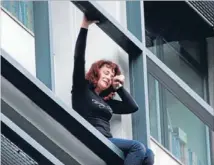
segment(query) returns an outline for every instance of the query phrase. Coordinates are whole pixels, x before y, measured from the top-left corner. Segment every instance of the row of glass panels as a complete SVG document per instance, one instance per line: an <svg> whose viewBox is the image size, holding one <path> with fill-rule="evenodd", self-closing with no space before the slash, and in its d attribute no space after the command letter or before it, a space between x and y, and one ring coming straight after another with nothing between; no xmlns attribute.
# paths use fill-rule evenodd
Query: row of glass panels
<svg viewBox="0 0 214 165"><path fill-rule="evenodd" d="M153 137L173 154L178 159L185 165L211 165L210 158L211 154L210 137L209 128L197 117L180 101L162 84L150 74L148 72L149 113L150 119L150 126L151 136ZM199 39L188 38L188 36L182 37L178 35L181 30L179 27L172 26L172 22L163 21L170 26L169 32L165 34L169 37L171 32L174 39L167 40L161 30L158 32L157 24L152 24L151 17L147 16L149 12L147 8L145 8L145 21L146 47L189 86L208 103L208 80L207 55L207 47L206 38L194 37ZM183 34L192 34L189 27L181 29L186 33ZM156 16L161 14L154 14L152 18L155 20ZM183 17L180 15L175 15L175 19L178 17ZM205 33L202 30L201 33ZM185 21L182 23L185 24ZM178 19L183 20L185 19Z"/></svg>
<svg viewBox="0 0 214 165"><path fill-rule="evenodd" d="M148 73L148 81L150 120L150 128L152 137L153 137L165 147L177 158L186 165L210 165L210 136L208 127L200 120L167 89L151 75ZM148 49L163 62L201 97L206 101L208 97L206 92L208 88L207 84L207 72L204 72L206 65L201 61L202 57L206 59L206 40L175 40L168 43L163 36L153 36L152 40L149 35L150 34L147 30L147 42L146 44Z"/></svg>
<svg viewBox="0 0 214 165"><path fill-rule="evenodd" d="M151 136L153 137L173 154L179 160L186 165L210 165L210 148L209 129L184 105L168 90L150 74L148 74L148 80L149 102L149 106L150 126Z"/></svg>
<svg viewBox="0 0 214 165"><path fill-rule="evenodd" d="M150 119L151 136L153 137L165 147L177 158L186 165L210 165L210 145L209 132L207 127L187 108L171 93L160 83L148 73ZM163 37L158 37L152 40L147 40L147 47L171 69L190 86L194 90L203 98L205 98L205 86L204 77L198 68L185 60L185 56L187 55L192 58L195 63L200 63L201 43L196 41L182 41L166 42ZM7 10L29 29L33 32L33 4L29 1L2 1L2 6Z"/></svg>

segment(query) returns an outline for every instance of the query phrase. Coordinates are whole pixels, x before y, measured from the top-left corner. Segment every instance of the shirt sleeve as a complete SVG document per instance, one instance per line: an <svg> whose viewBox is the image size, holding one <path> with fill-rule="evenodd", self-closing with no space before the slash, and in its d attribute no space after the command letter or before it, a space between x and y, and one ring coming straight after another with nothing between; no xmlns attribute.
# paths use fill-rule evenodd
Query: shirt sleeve
<svg viewBox="0 0 214 165"><path fill-rule="evenodd" d="M120 97L122 101L114 100L109 100L109 104L111 107L113 111L113 113L118 114L127 114L136 112L138 110L138 106L137 104L131 95L128 93L124 87L122 87L118 89L117 92Z"/></svg>
<svg viewBox="0 0 214 165"><path fill-rule="evenodd" d="M73 83L72 90L79 90L84 89L85 85L86 85L85 74L85 54L86 44L88 29L82 28L81 28L76 42L74 54L74 60L73 77Z"/></svg>

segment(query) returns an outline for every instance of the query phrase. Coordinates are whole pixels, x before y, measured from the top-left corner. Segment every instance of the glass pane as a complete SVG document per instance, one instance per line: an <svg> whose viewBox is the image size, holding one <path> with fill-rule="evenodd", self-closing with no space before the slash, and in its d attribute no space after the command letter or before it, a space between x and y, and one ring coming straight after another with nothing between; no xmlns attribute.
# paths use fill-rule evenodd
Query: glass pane
<svg viewBox="0 0 214 165"><path fill-rule="evenodd" d="M197 165L209 165L210 160L209 135L208 129L206 125L199 120L187 107L183 104L171 93L165 88L153 77L149 73L148 83L149 91L149 95L150 121L150 125L151 135L165 147L177 158L185 164L192 165L196 164ZM162 136L162 140L158 137ZM154 85L158 83L160 85Z"/></svg>
<svg viewBox="0 0 214 165"><path fill-rule="evenodd" d="M168 120L169 135L170 151L177 157L187 164L188 156L191 158L193 156L195 160L199 164L204 165L208 164L207 161L207 151L206 130L206 126L187 108L169 92L166 89L166 104Z"/></svg>
<svg viewBox="0 0 214 165"><path fill-rule="evenodd" d="M186 59L182 57L182 51L178 51L181 50L181 45L177 42L170 42L172 43L167 43L163 44L163 55L164 63L171 69L182 79L197 93L203 98L204 97L203 88L203 77L197 72L198 71L184 60ZM197 52L197 48L195 51Z"/></svg>
<svg viewBox="0 0 214 165"><path fill-rule="evenodd" d="M7 1L5 0L1 2L3 7L8 11L15 17L25 26L32 31L33 31L33 1Z"/></svg>
<svg viewBox="0 0 214 165"><path fill-rule="evenodd" d="M176 42L177 41L171 42L166 42L162 39L157 39L160 41L155 41L155 46L153 46L149 47L150 51L151 51L160 59L176 74L186 83L199 95L203 98L205 97L204 94L204 76L200 70L196 68L200 66L196 61L198 61L200 52L199 47L200 47L198 42L192 42L188 41ZM189 60L191 58L195 60L195 63L193 60L192 62L187 60L185 56L189 56L188 57Z"/></svg>
<svg viewBox="0 0 214 165"><path fill-rule="evenodd" d="M157 81L151 76L148 77L149 91L149 98L150 118L150 128L151 136L152 136L160 142L161 142L160 131L160 124L159 120L160 116L159 117L160 112L159 97L159 92L158 81Z"/></svg>
<svg viewBox="0 0 214 165"><path fill-rule="evenodd" d="M206 37L206 30L200 28L199 24L197 19L189 18L189 10L185 6L184 2L166 2L162 1L160 2L144 1L145 12L145 18L146 40L146 47L165 64L186 83L199 95L203 98L208 97L205 95L206 89L207 66ZM178 14L182 9L184 15L186 15L186 18ZM194 24L198 24L197 28Z"/></svg>
<svg viewBox="0 0 214 165"><path fill-rule="evenodd" d="M182 48L195 60L199 63L200 63L200 43L195 41L189 41L187 40L185 41L186 40L182 41L179 42L180 48Z"/></svg>

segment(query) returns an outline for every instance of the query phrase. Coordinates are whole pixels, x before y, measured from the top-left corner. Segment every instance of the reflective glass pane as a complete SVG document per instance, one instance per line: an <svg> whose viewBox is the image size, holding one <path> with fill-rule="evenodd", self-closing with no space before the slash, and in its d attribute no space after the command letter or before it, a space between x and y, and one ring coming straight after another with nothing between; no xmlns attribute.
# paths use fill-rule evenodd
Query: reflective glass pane
<svg viewBox="0 0 214 165"><path fill-rule="evenodd" d="M149 102L150 114L149 112L150 118L150 128L151 136L152 136L160 142L161 142L160 124L160 120L159 122L160 116L160 112L159 95L159 90L158 81L156 80L151 76L149 76L148 79L149 89L148 87Z"/></svg>
<svg viewBox="0 0 214 165"><path fill-rule="evenodd" d="M144 2L145 12L146 46L148 49L164 63L177 75L195 91L199 95L206 100L206 91L207 87L206 83L207 71L207 64L206 39L209 35L207 29L203 29L201 26L199 17L195 17L190 9L185 2L174 2L162 1L158 2L146 1ZM182 14L177 14L181 11L182 9Z"/></svg>
<svg viewBox="0 0 214 165"><path fill-rule="evenodd" d="M153 77L149 74L148 82L149 92L149 97L150 119L150 125L151 135L172 153L178 159L185 164L190 165L210 165L210 148L209 132L207 126L203 123L182 103L171 93L164 87Z"/></svg>
<svg viewBox="0 0 214 165"><path fill-rule="evenodd" d="M150 50L160 59L176 74L186 83L198 94L203 98L205 97L204 94L204 81L205 73L202 73L202 70L200 70L200 64L196 62L199 60L200 49L199 43L197 42L184 41L182 42L167 42L166 43L164 39L158 39L161 40L161 44L157 44L156 46L149 47Z"/></svg>
<svg viewBox="0 0 214 165"><path fill-rule="evenodd" d="M166 43L162 45L163 47L163 55L164 63L171 69L182 79L197 93L203 98L204 97L203 88L203 77L197 69L189 63L188 62L183 55L184 52L182 48L183 48L178 42L174 42L172 43ZM197 54L198 51L197 50L199 48L195 47L198 48L193 51L197 52L194 54Z"/></svg>

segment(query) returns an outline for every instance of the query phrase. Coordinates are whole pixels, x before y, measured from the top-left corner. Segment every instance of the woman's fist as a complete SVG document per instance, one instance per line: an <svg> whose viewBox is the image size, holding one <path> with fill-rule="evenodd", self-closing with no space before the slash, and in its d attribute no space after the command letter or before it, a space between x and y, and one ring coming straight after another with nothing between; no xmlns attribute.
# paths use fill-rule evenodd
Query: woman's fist
<svg viewBox="0 0 214 165"><path fill-rule="evenodd" d="M87 17L84 15L81 27L84 28L88 29L89 26L94 23L98 23L100 22L96 20L92 21L87 20Z"/></svg>

